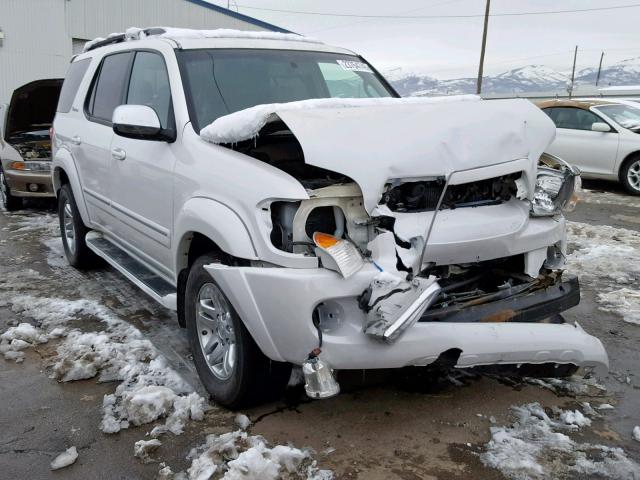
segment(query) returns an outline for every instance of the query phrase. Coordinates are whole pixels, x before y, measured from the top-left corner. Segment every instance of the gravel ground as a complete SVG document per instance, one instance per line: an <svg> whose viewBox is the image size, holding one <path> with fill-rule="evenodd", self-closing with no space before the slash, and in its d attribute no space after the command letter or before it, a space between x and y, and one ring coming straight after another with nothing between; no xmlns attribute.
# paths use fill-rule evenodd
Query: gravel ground
<svg viewBox="0 0 640 480"><path fill-rule="evenodd" d="M550 414L548 425L567 434L572 446L566 451L550 446L544 458L558 457L551 463L540 462L545 474L522 470L524 478L639 478L640 443L632 439L633 426L640 425L640 348L640 325L629 322L626 312L637 308L638 274L632 260L640 255L633 235L640 230L640 199L624 195L615 184L587 181L584 200L570 218L579 237L569 247L582 255L591 225L628 247L629 262L617 266L626 273L625 304L606 303L598 294L618 290L620 280L584 270L582 303L565 314L604 342L612 364L609 374L588 384L577 381L558 388L486 374L418 375L413 372L350 372L340 378L344 393L333 399L319 402L306 400L299 387L290 388L279 402L243 411L252 422L247 433L262 436L270 444L310 448L316 474L321 469L331 470L335 478L385 479L491 479L516 478L500 454L515 436L525 441L505 458L518 457L533 437L527 437L525 419L514 424L515 407L538 402ZM200 421L187 421L182 435L165 434L147 464L134 456L134 442L150 439L149 432L159 421L107 434L98 428L103 414L103 396L114 393L119 382L88 379L70 382L57 382L54 367L62 340L54 340L26 349L23 363L0 359L0 478L53 478L155 478L165 462L176 473L192 466L189 450L203 444L207 435L236 431L235 414L212 405ZM89 299L139 331L194 391L204 396L188 352L185 332L178 327L175 316L154 303L107 266L81 273L67 266L61 254L53 208L46 204L31 204L27 209L13 214L0 211L0 333L20 322L39 323L27 310L15 308L12 298L25 292L36 298ZM80 456L71 466L52 472L49 465L55 457L74 445ZM106 327L90 315L79 314L69 323L80 332L100 331ZM563 421L559 410L582 412L590 418L590 425L573 426ZM625 460L608 464L606 447L618 447ZM593 407L609 403L613 408L590 413L585 401ZM578 451L586 451L588 467ZM299 478L299 471L284 478ZM222 469L212 478L221 478Z"/></svg>

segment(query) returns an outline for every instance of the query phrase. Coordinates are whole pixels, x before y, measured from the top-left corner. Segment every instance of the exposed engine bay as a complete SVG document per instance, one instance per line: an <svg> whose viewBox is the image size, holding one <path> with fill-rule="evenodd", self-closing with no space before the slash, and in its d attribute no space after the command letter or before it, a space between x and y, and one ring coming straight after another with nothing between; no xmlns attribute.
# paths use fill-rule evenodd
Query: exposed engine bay
<svg viewBox="0 0 640 480"><path fill-rule="evenodd" d="M15 148L24 160L49 160L51 156L51 143L47 132L46 137L43 135L36 135L29 133L11 137L8 142ZM39 138L37 139L32 139L31 137Z"/></svg>

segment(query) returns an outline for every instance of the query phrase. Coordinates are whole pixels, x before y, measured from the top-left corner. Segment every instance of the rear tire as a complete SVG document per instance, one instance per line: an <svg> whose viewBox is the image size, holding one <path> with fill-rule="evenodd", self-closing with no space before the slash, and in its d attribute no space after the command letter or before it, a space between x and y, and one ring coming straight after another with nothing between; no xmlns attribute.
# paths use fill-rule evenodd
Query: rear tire
<svg viewBox="0 0 640 480"><path fill-rule="evenodd" d="M97 257L87 246L85 240L86 235L89 230L84 224L77 207L71 188L69 184L62 185L62 187L58 196L58 212L62 241L66 257L70 265L78 269L84 270L93 267L96 263Z"/></svg>
<svg viewBox="0 0 640 480"><path fill-rule="evenodd" d="M0 200L3 206L6 211L14 211L19 209L23 206L22 198L12 195L10 188L6 180L2 167L0 165Z"/></svg>
<svg viewBox="0 0 640 480"><path fill-rule="evenodd" d="M620 181L628 192L633 195L640 195L640 154L635 154L625 161L620 171Z"/></svg>
<svg viewBox="0 0 640 480"><path fill-rule="evenodd" d="M220 262L220 255L210 253L200 256L190 267L185 290L184 313L190 346L196 368L203 384L215 402L228 408L235 409L261 403L275 399L281 394L288 381L291 371L291 364L272 361L262 353L224 293L203 266Z"/></svg>

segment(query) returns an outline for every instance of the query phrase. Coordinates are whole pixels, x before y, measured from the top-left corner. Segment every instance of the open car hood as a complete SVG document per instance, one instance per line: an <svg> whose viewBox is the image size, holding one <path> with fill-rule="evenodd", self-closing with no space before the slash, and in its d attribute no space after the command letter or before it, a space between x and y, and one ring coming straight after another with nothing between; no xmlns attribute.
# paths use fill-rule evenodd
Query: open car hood
<svg viewBox="0 0 640 480"><path fill-rule="evenodd" d="M303 151L305 163L343 174L354 180L362 189L366 210L371 212L378 203L388 180L444 176L457 172L529 158L529 173L533 179L539 157L555 137L555 126L546 114L529 101L522 99L483 101L473 96L458 97L363 99L324 99L278 104L260 105L219 118L200 132L203 139L216 143L231 144L258 136L265 124L281 120L298 140Z"/></svg>
<svg viewBox="0 0 640 480"><path fill-rule="evenodd" d="M20 87L14 91L8 108L5 129L5 140L10 141L11 137L20 133L49 127L53 121L60 92L62 85L63 79L45 79L31 82Z"/></svg>

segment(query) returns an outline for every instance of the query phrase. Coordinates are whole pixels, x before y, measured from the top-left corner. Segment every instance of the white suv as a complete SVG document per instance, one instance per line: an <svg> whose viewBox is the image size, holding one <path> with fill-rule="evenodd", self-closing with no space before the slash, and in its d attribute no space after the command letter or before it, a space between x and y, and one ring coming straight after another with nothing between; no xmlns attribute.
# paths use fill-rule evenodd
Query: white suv
<svg viewBox="0 0 640 480"><path fill-rule="evenodd" d="M579 302L578 279L561 274L566 245L563 210L572 206L577 175L564 161L542 154L555 135L551 120L526 100L482 101L474 96L439 99L401 99L371 65L352 52L290 34L163 29L131 30L88 45L87 51L71 61L54 124L53 175L65 251L72 266L86 269L97 253L145 292L177 312L180 325L187 328L196 367L206 388L218 402L234 408L278 393L288 380L292 364L303 365L308 394L318 399L338 393L332 369L396 368L437 363L460 368L491 364L551 366L554 374L570 373L578 367L608 367L601 342L558 314Z"/></svg>

